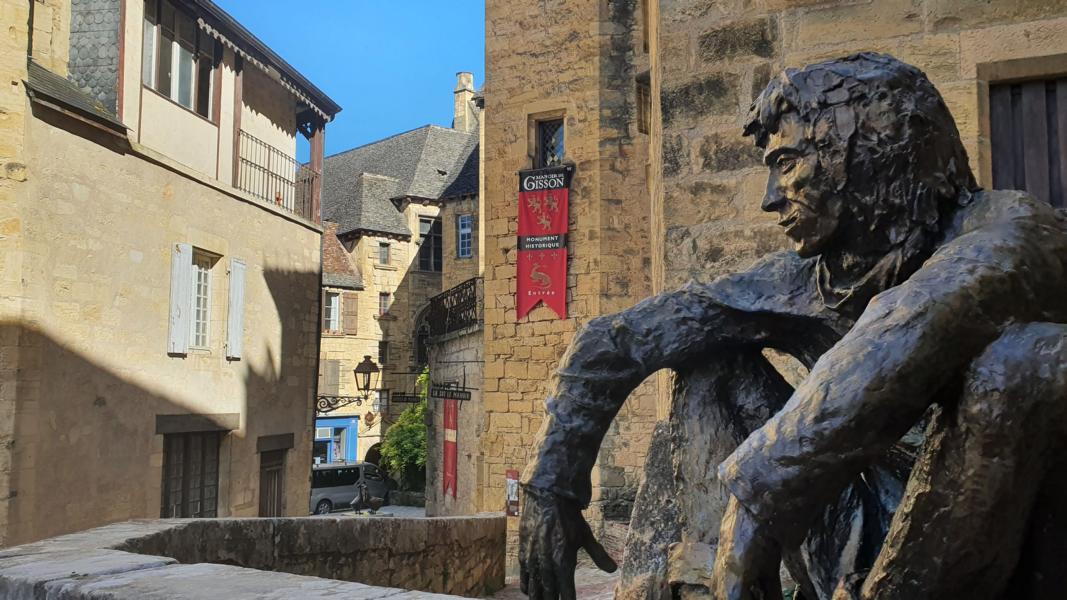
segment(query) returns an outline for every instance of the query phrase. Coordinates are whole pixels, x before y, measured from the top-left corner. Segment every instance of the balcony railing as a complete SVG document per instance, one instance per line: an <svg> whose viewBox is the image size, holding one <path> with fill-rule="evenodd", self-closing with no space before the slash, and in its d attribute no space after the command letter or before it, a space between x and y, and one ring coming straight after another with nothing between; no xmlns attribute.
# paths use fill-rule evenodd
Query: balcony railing
<svg viewBox="0 0 1067 600"><path fill-rule="evenodd" d="M261 140L242 130L239 139L239 160L236 187L264 201L275 205L310 220L314 220L313 207L313 192L317 179L320 175L285 152Z"/></svg>
<svg viewBox="0 0 1067 600"><path fill-rule="evenodd" d="M461 330L482 323L482 277L470 279L430 299L427 320L430 326L430 336L437 336Z"/></svg>

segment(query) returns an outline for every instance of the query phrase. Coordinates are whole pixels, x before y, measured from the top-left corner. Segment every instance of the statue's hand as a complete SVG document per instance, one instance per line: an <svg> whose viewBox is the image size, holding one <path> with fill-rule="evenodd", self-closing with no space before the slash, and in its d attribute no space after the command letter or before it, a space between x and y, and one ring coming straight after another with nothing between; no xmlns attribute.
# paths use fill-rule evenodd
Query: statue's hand
<svg viewBox="0 0 1067 600"><path fill-rule="evenodd" d="M614 572L618 566L594 537L576 502L542 489L524 487L523 507L519 524L519 555L521 591L534 600L576 600L574 576L579 548L584 548L599 568L608 572Z"/></svg>
<svg viewBox="0 0 1067 600"><path fill-rule="evenodd" d="M779 572L781 560L780 551L776 542L766 536L761 525L740 503L735 497L731 497L723 516L711 584L711 596L717 600L781 600L783 596Z"/></svg>

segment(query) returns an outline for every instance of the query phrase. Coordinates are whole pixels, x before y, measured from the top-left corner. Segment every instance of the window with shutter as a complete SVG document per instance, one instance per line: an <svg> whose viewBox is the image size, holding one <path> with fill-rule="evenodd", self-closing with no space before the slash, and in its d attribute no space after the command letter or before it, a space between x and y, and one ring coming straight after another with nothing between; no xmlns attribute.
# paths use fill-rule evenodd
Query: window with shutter
<svg viewBox="0 0 1067 600"><path fill-rule="evenodd" d="M343 322L343 332L348 335L356 335L358 327L358 306L359 294L351 292L347 292L343 294L342 304Z"/></svg>
<svg viewBox="0 0 1067 600"><path fill-rule="evenodd" d="M172 248L171 283L168 341L168 353L174 355L184 355L188 353L191 328L191 309L193 252L191 244L177 243Z"/></svg>
<svg viewBox="0 0 1067 600"><path fill-rule="evenodd" d="M323 330L327 332L335 332L340 331L340 294L335 292L326 292L324 296L323 315Z"/></svg>

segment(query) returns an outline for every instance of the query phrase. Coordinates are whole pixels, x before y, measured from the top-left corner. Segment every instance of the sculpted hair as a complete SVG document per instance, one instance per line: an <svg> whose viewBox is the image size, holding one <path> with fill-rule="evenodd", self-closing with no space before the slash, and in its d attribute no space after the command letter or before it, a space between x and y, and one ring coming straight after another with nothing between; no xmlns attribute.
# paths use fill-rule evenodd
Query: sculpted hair
<svg viewBox="0 0 1067 600"><path fill-rule="evenodd" d="M766 147L768 136L777 132L782 115L795 111L806 124L806 136L817 149L820 172L837 191L847 190L852 208L868 227L888 228L891 238L901 242L916 225L931 233L940 230L940 218L955 203L967 203L978 188L952 116L935 87L920 70L885 54L862 53L783 72L770 82L753 104L743 133L753 136L758 147Z"/></svg>

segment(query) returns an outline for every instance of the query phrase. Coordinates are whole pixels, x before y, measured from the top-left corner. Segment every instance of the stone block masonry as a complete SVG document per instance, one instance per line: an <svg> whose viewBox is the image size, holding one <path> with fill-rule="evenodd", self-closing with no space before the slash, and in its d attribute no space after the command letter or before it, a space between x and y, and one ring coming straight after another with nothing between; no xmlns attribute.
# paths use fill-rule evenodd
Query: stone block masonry
<svg viewBox="0 0 1067 600"><path fill-rule="evenodd" d="M766 174L750 140L741 138L742 122L753 99L779 70L862 51L887 52L924 70L938 87L957 122L979 183L991 188L991 156L987 86L998 79L1064 76L1067 45L1067 1L995 0L976 2L961 0L809 1L777 0L755 3L701 3L690 0L660 0L660 29L653 52L658 54L661 87L663 169L660 173L663 195L655 200L664 219L663 246L653 250L665 266L664 289L672 289L691 279L705 281L746 267L763 254L786 247L786 240L775 225L775 216L759 211Z"/></svg>
<svg viewBox="0 0 1067 600"><path fill-rule="evenodd" d="M151 520L121 523L0 551L0 597L13 600L42 598L134 600L165 598L170 600L328 598L411 600L484 596L504 587L504 519L502 515L483 514L465 518L413 519L370 517L267 519Z"/></svg>
<svg viewBox="0 0 1067 600"><path fill-rule="evenodd" d="M486 3L486 49L484 193L485 284L483 409L479 500L482 511L504 508L507 470L524 470L544 415L544 402L562 355L578 330L590 319L631 306L650 293L649 252L649 196L646 176L649 142L638 121L638 84L648 67L648 55L643 51L641 13L633 0L533 3L516 0L491 0ZM561 319L542 305L520 320L515 311L518 171L532 167L538 120L564 119L565 161L576 166L571 188L568 252L567 319ZM606 521L627 519L655 417L655 396L647 385L631 395L606 439L593 474L594 496L587 518L599 533ZM710 98L733 109L731 80L695 83L685 98ZM509 558L515 566L517 519L509 519Z"/></svg>

